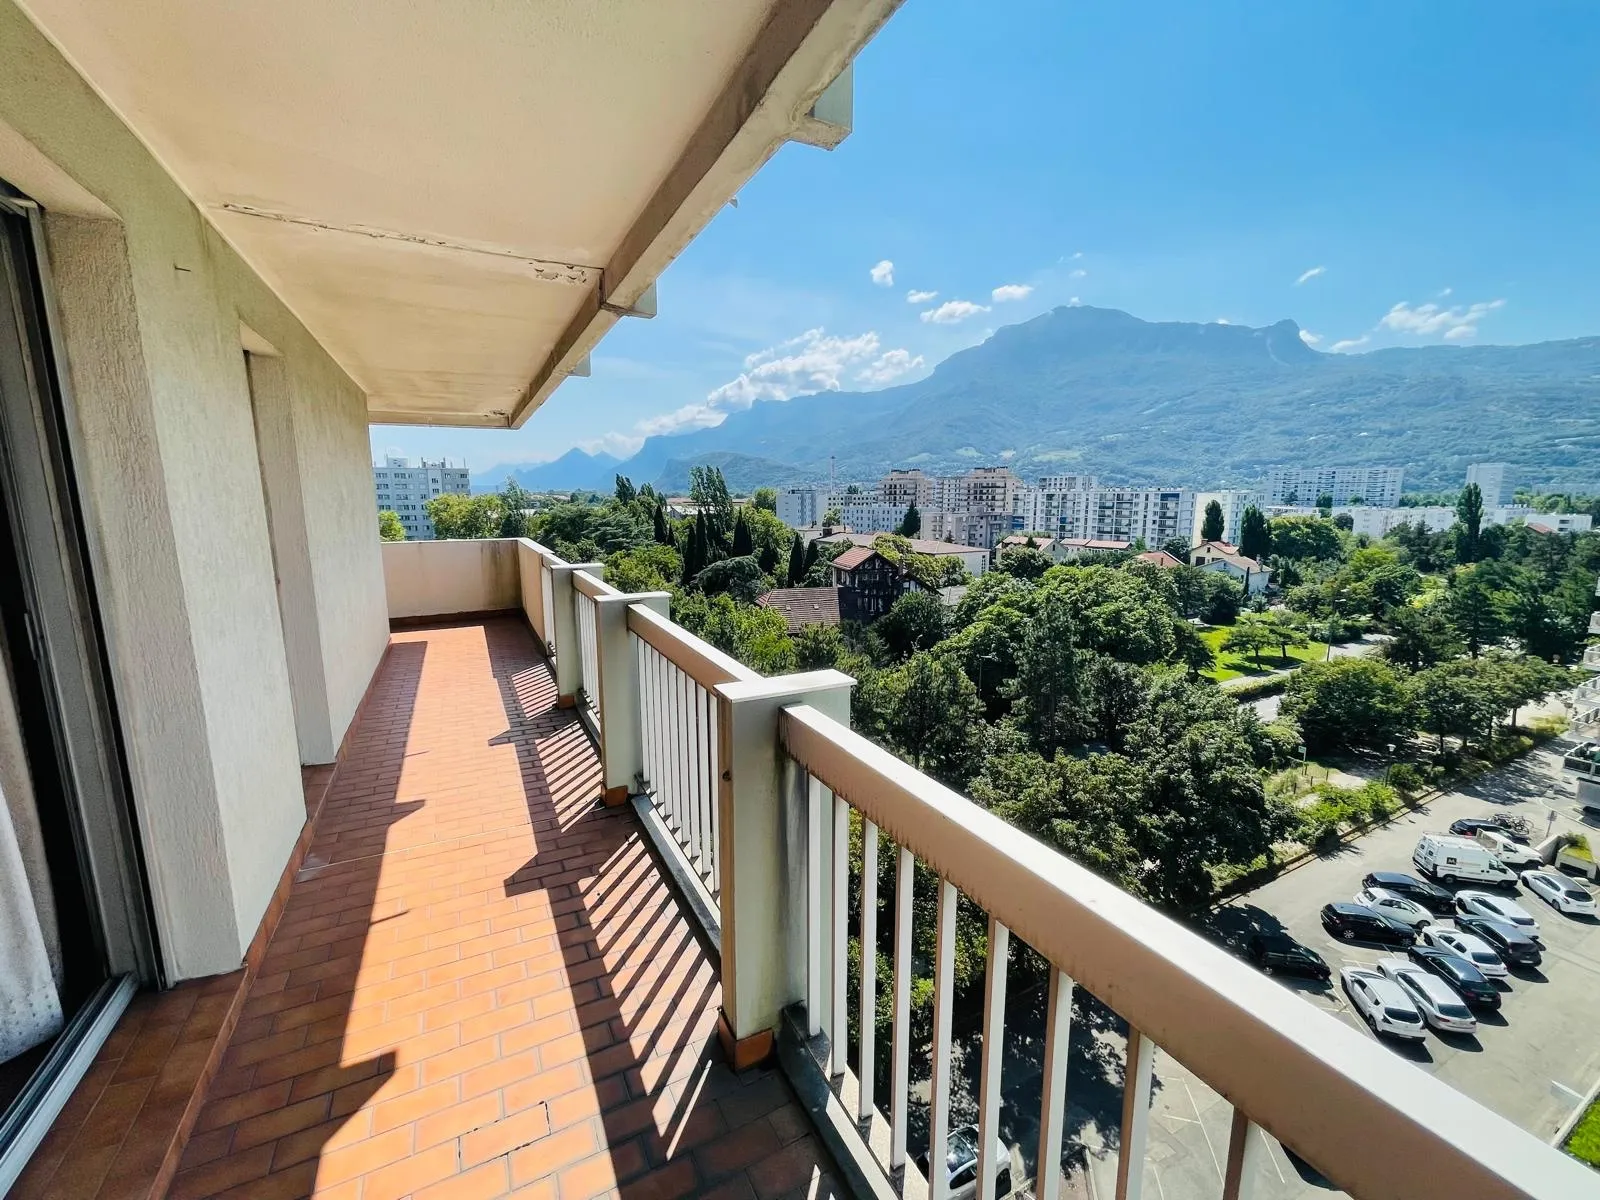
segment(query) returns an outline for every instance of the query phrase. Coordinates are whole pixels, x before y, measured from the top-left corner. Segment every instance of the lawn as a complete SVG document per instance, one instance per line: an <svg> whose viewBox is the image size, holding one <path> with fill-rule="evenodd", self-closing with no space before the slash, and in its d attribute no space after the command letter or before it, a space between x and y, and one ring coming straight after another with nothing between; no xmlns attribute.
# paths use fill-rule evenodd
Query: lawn
<svg viewBox="0 0 1600 1200"><path fill-rule="evenodd" d="M1200 636L1216 657L1216 665L1205 675L1219 682L1237 677L1262 675L1277 670L1295 668L1309 661L1322 661L1327 654L1328 646L1325 642L1313 641L1302 647L1290 648L1289 658L1283 658L1273 649L1264 650L1260 657L1261 667L1256 665L1253 656L1246 654L1224 653L1220 648L1228 633L1228 628L1219 626L1200 629Z"/></svg>
<svg viewBox="0 0 1600 1200"><path fill-rule="evenodd" d="M1565 1145L1567 1152L1590 1166L1600 1168L1600 1103L1592 1104L1574 1128Z"/></svg>

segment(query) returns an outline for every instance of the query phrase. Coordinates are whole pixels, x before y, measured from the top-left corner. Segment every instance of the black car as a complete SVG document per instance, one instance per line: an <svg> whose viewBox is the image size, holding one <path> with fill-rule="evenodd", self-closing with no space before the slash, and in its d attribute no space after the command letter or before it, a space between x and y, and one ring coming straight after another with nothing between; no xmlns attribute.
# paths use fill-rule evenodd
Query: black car
<svg viewBox="0 0 1600 1200"><path fill-rule="evenodd" d="M1454 910L1454 896L1448 890L1408 874L1397 872L1375 871L1367 874L1362 880L1364 888L1380 888L1396 894L1425 908L1436 915L1451 915Z"/></svg>
<svg viewBox="0 0 1600 1200"><path fill-rule="evenodd" d="M1426 970L1442 978L1458 992L1470 1007L1485 1009L1499 1009L1502 1001L1500 991L1468 960L1437 947L1415 945L1409 949L1408 954L1411 960Z"/></svg>
<svg viewBox="0 0 1600 1200"><path fill-rule="evenodd" d="M1415 935L1411 927L1399 921L1392 919L1365 905L1353 903L1337 902L1324 905L1320 915L1323 926L1329 933L1346 941L1361 941L1376 942L1408 947L1415 943Z"/></svg>
<svg viewBox="0 0 1600 1200"><path fill-rule="evenodd" d="M1280 973L1301 975L1322 980L1331 979L1331 971L1325 960L1314 951L1281 934L1257 934L1251 936L1247 944L1248 959L1266 974Z"/></svg>
<svg viewBox="0 0 1600 1200"><path fill-rule="evenodd" d="M1459 914L1455 924L1464 931L1474 934L1491 945L1507 965L1519 965L1538 966L1542 960L1542 943L1537 937L1514 925L1471 914Z"/></svg>
<svg viewBox="0 0 1600 1200"><path fill-rule="evenodd" d="M1490 830L1500 833L1514 841L1524 845L1530 844L1528 836L1506 818L1497 816L1483 818L1466 818L1458 819L1449 826L1449 834L1474 838L1480 830Z"/></svg>

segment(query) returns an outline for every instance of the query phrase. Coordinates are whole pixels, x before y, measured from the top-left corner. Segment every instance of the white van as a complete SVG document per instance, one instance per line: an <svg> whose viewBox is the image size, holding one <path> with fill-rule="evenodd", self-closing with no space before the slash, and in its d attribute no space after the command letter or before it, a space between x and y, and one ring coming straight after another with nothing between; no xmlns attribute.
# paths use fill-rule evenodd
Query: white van
<svg viewBox="0 0 1600 1200"><path fill-rule="evenodd" d="M1412 858L1414 864L1420 871L1441 883L1466 882L1508 887L1516 887L1517 876L1482 845L1473 839L1448 835L1423 834L1414 850Z"/></svg>
<svg viewBox="0 0 1600 1200"><path fill-rule="evenodd" d="M1537 853L1502 833L1493 830L1479 829L1475 839L1500 861L1502 865L1515 870L1526 868L1536 868L1544 865L1544 861Z"/></svg>

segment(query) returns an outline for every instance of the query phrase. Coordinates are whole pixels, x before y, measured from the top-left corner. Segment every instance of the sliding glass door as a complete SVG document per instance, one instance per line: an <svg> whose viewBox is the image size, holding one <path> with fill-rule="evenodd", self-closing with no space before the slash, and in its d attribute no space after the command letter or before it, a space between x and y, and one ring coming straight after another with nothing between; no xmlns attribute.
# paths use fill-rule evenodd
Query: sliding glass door
<svg viewBox="0 0 1600 1200"><path fill-rule="evenodd" d="M41 219L36 207L0 182L0 1195L5 1194L138 985L160 983L152 929L99 615L92 585L92 557L73 469L71 400L53 338Z"/></svg>

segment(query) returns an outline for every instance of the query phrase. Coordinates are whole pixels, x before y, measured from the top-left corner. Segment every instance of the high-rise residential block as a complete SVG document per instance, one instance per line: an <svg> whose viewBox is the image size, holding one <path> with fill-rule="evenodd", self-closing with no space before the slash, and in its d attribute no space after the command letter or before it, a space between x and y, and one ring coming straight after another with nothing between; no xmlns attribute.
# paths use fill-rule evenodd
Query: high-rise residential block
<svg viewBox="0 0 1600 1200"><path fill-rule="evenodd" d="M1467 467L1466 485L1477 484L1485 507L1506 506L1514 502L1514 481L1510 466L1503 462L1471 464Z"/></svg>
<svg viewBox="0 0 1600 1200"><path fill-rule="evenodd" d="M470 494L469 470L463 465L452 466L442 459L434 463L424 459L416 463L401 457L387 457L382 464L373 464L373 478L377 509L393 511L397 514L409 540L432 540L434 529L425 507L428 501L443 494Z"/></svg>
<svg viewBox="0 0 1600 1200"><path fill-rule="evenodd" d="M1403 482L1403 468L1378 466L1374 467L1321 467L1307 468L1279 467L1267 471L1264 500L1271 505L1315 505L1320 496L1331 496L1333 505L1362 504L1377 506L1398 506Z"/></svg>
<svg viewBox="0 0 1600 1200"><path fill-rule="evenodd" d="M1171 539L1189 540L1195 523L1195 493L1187 489L1166 487L1101 486L1093 475L1067 475L1042 477L1038 487L1024 489L1015 496L1013 525L1018 529L1057 537L1114 540L1130 542L1141 541L1155 549Z"/></svg>

